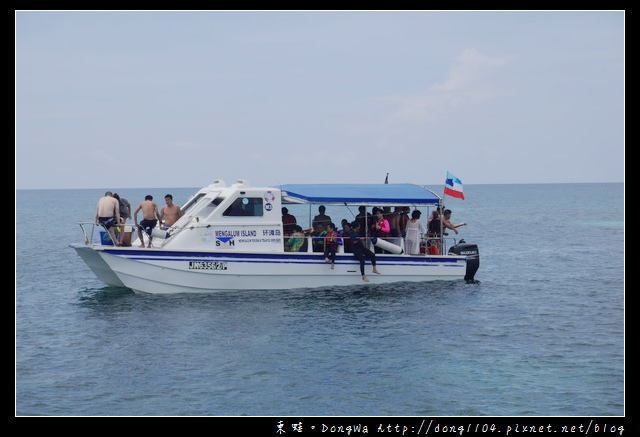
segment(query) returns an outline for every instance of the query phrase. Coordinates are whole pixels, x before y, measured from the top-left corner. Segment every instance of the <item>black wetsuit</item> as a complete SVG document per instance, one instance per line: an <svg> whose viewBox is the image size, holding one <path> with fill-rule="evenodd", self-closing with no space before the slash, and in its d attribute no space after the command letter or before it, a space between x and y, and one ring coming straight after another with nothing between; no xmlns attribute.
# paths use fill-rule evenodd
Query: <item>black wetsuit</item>
<svg viewBox="0 0 640 437"><path fill-rule="evenodd" d="M365 261L365 256L371 259L372 266L376 266L376 257L374 253L370 250L365 247L362 241L356 233L352 232L350 236L351 247L354 257L356 257L360 263L360 270L362 275L365 275L364 271Z"/></svg>

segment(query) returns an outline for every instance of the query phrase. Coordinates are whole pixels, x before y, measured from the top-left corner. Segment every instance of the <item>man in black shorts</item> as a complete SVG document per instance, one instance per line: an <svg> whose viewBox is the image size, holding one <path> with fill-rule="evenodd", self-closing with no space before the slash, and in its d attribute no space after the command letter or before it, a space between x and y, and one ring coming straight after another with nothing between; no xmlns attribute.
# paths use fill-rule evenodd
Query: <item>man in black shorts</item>
<svg viewBox="0 0 640 437"><path fill-rule="evenodd" d="M138 228L138 233L141 243L140 247L144 247L144 243L142 229L144 229L149 239L148 246L150 249L152 239L151 235L153 230L160 219L160 216L157 205L153 200L152 195L147 195L144 202L140 203L134 213L134 218L135 224ZM143 218L139 225L137 214L141 209L143 212Z"/></svg>
<svg viewBox="0 0 640 437"><path fill-rule="evenodd" d="M103 226L110 237L114 245L117 245L114 227L116 225L120 215L119 202L115 199L110 191L106 191L105 196L99 200L96 211L95 222Z"/></svg>

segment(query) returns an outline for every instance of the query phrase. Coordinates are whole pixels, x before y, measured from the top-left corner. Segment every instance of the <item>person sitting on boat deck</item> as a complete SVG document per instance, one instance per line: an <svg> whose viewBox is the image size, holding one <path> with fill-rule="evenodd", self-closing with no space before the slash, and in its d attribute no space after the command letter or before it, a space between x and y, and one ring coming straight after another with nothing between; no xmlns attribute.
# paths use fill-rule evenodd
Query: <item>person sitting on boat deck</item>
<svg viewBox="0 0 640 437"><path fill-rule="evenodd" d="M111 239L114 245L118 245L114 227L117 226L120 219L120 209L118 200L113 195L111 191L106 191L104 196L98 202L96 210L95 222L103 226Z"/></svg>
<svg viewBox="0 0 640 437"><path fill-rule="evenodd" d="M405 249L406 253L413 255L420 254L420 244L422 239L422 235L426 233L426 229L420 220L421 214L420 210L414 210L412 213L412 217L407 224L406 229Z"/></svg>
<svg viewBox="0 0 640 437"><path fill-rule="evenodd" d="M174 204L173 203L173 198L171 194L167 194L165 197L166 206L163 207L160 212L159 225L168 228L175 224L183 214L179 206Z"/></svg>
<svg viewBox="0 0 640 437"><path fill-rule="evenodd" d="M148 245L149 249L151 247L152 239L152 231L160 219L160 216L157 205L153 200L152 195L146 195L144 201L140 203L134 213L134 218L135 224L138 228L138 233L141 243L140 247L144 247L143 232L143 228L149 238ZM143 211L143 218L139 225L137 213L141 210Z"/></svg>
<svg viewBox="0 0 640 437"><path fill-rule="evenodd" d="M304 233L302 229L299 225L294 225L294 229L290 236L285 243L285 251L297 252L301 251L305 251L304 246L306 242L306 238Z"/></svg>
<svg viewBox="0 0 640 437"><path fill-rule="evenodd" d="M370 281L365 274L365 256L370 258L374 273L380 274L376 267L376 256L372 251L366 248L360 236L360 225L357 220L352 223L352 231L350 237L352 252L360 264L360 270L363 282L370 282Z"/></svg>
<svg viewBox="0 0 640 437"><path fill-rule="evenodd" d="M297 223L295 216L291 215L286 207L282 207L282 216L283 228L283 232L285 236L291 235L294 231Z"/></svg>
<svg viewBox="0 0 640 437"><path fill-rule="evenodd" d="M319 213L320 214L316 215L312 221L312 227L315 228L317 224L322 224L325 228L328 223L332 221L331 217L325 214L326 209L324 205L320 205L318 209Z"/></svg>
<svg viewBox="0 0 640 437"><path fill-rule="evenodd" d="M325 242L324 238L327 232L324 224L319 222L315 224L313 228L312 235L313 236L312 241L312 247L314 252L324 252Z"/></svg>
<svg viewBox="0 0 640 437"><path fill-rule="evenodd" d="M452 211L449 209L445 209L447 210L444 210L443 218L443 222L442 223L444 228L453 230L457 235L459 230L455 229L462 226L465 226L467 223L464 222L456 225L453 225L450 220L451 218Z"/></svg>
<svg viewBox="0 0 640 437"><path fill-rule="evenodd" d="M343 243L343 249L345 253L351 253L350 237L351 231L351 225L347 219L342 219L341 223L342 225L342 230L338 233Z"/></svg>
<svg viewBox="0 0 640 437"><path fill-rule="evenodd" d="M340 243L338 234L335 227L334 223L330 222L327 226L327 230L325 236L325 247L324 249L325 263L331 263L331 268L333 271L335 262L337 248Z"/></svg>

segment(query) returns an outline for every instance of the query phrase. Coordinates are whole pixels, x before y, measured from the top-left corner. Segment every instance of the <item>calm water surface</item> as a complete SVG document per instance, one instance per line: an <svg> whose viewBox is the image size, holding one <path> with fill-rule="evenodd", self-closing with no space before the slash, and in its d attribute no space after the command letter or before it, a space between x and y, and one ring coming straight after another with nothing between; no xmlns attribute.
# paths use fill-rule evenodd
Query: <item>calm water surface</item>
<svg viewBox="0 0 640 437"><path fill-rule="evenodd" d="M136 294L125 288L108 287L96 279L68 244L82 240L78 222L92 220L101 190L18 190L16 196L16 343L15 402L17 415L93 416L130 415L238 415L455 416L624 415L624 184L465 185L466 201L446 199L455 222L468 221L459 236L480 246L481 265L476 277L481 284L447 283L400 284L392 286L363 285L343 288L276 292L254 291L238 294L157 296ZM160 202L168 191L182 204L195 189L122 189L119 193L136 205L148 193Z"/></svg>

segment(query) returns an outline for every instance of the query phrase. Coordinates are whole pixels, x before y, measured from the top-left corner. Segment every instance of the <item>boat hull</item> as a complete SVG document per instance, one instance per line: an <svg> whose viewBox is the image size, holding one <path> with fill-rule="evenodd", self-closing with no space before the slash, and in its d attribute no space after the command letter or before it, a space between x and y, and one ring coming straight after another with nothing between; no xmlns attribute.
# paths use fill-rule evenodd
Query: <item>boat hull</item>
<svg viewBox="0 0 640 437"><path fill-rule="evenodd" d="M71 247L75 249L77 253L81 258L93 272L99 280L108 285L119 287L124 287L125 285L106 262L103 259L99 250L95 250L94 246L84 245L71 245Z"/></svg>
<svg viewBox="0 0 640 437"><path fill-rule="evenodd" d="M360 265L352 254L338 254L333 270L321 253L258 253L179 251L101 246L74 246L76 250L98 277L107 284L127 287L137 292L160 294L185 293L201 293L246 290L277 290L357 285L364 283L360 273ZM417 282L439 280L463 280L466 272L466 257L453 255L427 256L417 256L376 254L377 268L381 274L373 274L370 259L365 262L365 274L372 284L400 282Z"/></svg>

